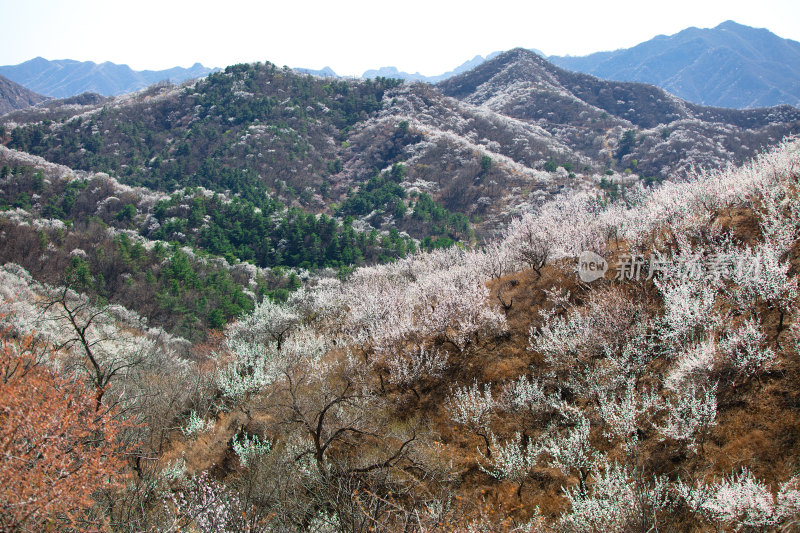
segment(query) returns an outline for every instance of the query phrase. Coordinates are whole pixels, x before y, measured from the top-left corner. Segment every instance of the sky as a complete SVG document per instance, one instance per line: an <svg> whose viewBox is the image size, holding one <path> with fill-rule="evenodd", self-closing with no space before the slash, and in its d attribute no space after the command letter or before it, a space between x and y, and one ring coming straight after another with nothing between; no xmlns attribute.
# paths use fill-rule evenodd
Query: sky
<svg viewBox="0 0 800 533"><path fill-rule="evenodd" d="M157 70L200 63L208 67L221 67L240 62L268 61L283 66L319 69L329 65L337 74L359 76L367 69L389 66L426 75L441 74L478 55L520 47L537 49L548 55L578 55L630 47L660 34L670 35L691 26L707 28L728 20L769 30L782 37L800 41L800 0L711 0L632 1L508 0L441 2L434 0L406 0L391 3L378 0L313 1L167 0L0 0L0 65L14 65L36 57L127 64L136 70Z"/></svg>

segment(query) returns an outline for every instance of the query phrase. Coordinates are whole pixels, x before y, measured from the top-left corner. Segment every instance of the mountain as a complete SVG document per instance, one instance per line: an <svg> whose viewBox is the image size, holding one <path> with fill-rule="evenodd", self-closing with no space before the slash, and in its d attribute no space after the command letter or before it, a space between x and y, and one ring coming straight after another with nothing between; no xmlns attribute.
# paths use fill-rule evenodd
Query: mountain
<svg viewBox="0 0 800 533"><path fill-rule="evenodd" d="M515 49L484 63L472 70L439 83L436 87L444 94L509 117L539 125L565 144L599 163L634 169L646 175L664 178L681 174L687 170L686 164L708 167L721 167L724 161L739 161L754 154L750 150L780 141L784 136L800 131L800 110L787 105L764 109L740 110L699 106L680 99L655 86L631 82L613 82L559 68L535 53L522 49ZM627 141L620 135L624 131L630 131Z"/></svg>
<svg viewBox="0 0 800 533"><path fill-rule="evenodd" d="M313 69L303 68L294 68L293 70L301 73L314 75L324 77L332 77L336 78L341 76L337 75L335 71L328 66L327 66L322 69L317 70Z"/></svg>
<svg viewBox="0 0 800 533"><path fill-rule="evenodd" d="M419 81L434 84L449 78L453 76L467 71L500 54L502 52L494 52L485 57L478 55L470 60L466 61L451 71L435 76L424 76L418 72L413 74L401 71L392 66L384 67L365 71L361 78L370 79L378 77L394 78L409 81Z"/></svg>
<svg viewBox="0 0 800 533"><path fill-rule="evenodd" d="M736 108L752 108L788 104L800 107L800 43L779 37L765 29L758 29L727 21L711 29L688 28L672 36L661 35L631 48L608 52L601 52L582 57L549 57L550 61L561 67L594 75L609 80L634 81L654 84L681 98L698 104Z"/></svg>
<svg viewBox="0 0 800 533"><path fill-rule="evenodd" d="M800 111L790 106L738 111L691 104L649 84L607 81L559 68L531 51L515 48L435 86L392 79L344 79L305 74L269 63L240 64L181 85L161 83L116 98L87 93L0 115L0 441L3 445L0 531L78 530L89 519L114 532L191 530L238 531L571 531L791 531L800 518L800 423L799 142Z"/></svg>
<svg viewBox="0 0 800 533"><path fill-rule="evenodd" d="M583 125L591 121L589 114L596 113L612 115L642 128L650 128L679 119L701 119L706 121L729 123L742 127L760 127L775 121L774 110L736 110L707 107L686 102L655 86L643 83L607 81L591 75L573 72L560 68L534 52L518 48L500 55L468 72L439 83L436 87L445 94L475 105L483 105L509 116L531 120L544 120L560 124ZM789 106L779 106L779 110L792 121L800 117L800 110ZM551 113L560 109L563 116L555 117Z"/></svg>
<svg viewBox="0 0 800 533"><path fill-rule="evenodd" d="M27 107L32 106L47 100L47 97L41 95L27 89L21 85L12 81L0 75L0 116L11 111Z"/></svg>
<svg viewBox="0 0 800 533"><path fill-rule="evenodd" d="M651 85L608 81L558 68L533 52L515 48L435 86L391 80L324 79L268 64L234 65L185 87L157 85L138 93L82 105L57 103L9 114L4 121L20 126L12 131L9 146L82 171L107 173L129 186L143 186L168 194L181 188L201 186L216 193L238 196L260 210L257 218L267 218L287 207L354 223L357 229L396 235L395 251L408 236L425 247L489 236L502 228L511 214L526 211L558 192L591 190L613 197L635 183L685 179L693 168L719 168L740 163L791 134L800 132L800 111L789 106L757 110L709 108L687 103ZM294 250L283 249L284 234L265 235L266 227L244 234L232 228L207 233L201 221L213 207L198 204L192 227L177 226L168 210L143 217L138 228L143 235L179 241L255 262L260 266L326 266L354 260L340 256L336 246L299 239ZM361 257L392 257L392 252L371 252L367 245ZM219 215L219 224L227 227L229 220Z"/></svg>
<svg viewBox="0 0 800 533"><path fill-rule="evenodd" d="M593 193L560 197L509 223L504 238L479 249L450 248L352 272L303 272L303 288L261 299L264 280L283 269L262 269L146 239L116 225L145 218L138 208L167 211L174 224L194 216L210 224L214 213L198 214L191 204L238 203L235 198L185 190L167 196L125 187L103 174L76 175L29 155L0 147L0 197L14 202L0 210L0 333L3 360L4 451L27 461L4 466L4 523L39 531L96 498L91 517L114 525L113 532L174 530L176 523L229 531L363 531L365 522L375 531L532 531L738 530L744 522L765 533L791 530L800 518L800 484L796 462L800 440L797 286L800 241L796 240L800 143L794 139L742 167L659 188L632 201L603 205ZM87 501L63 489L57 508L39 503L76 476ZM48 474L63 471L63 455L81 454L66 477ZM86 218L65 223L57 218L59 209L83 212ZM239 234L255 228L239 219ZM602 269L587 268L587 253ZM97 410L122 409L118 417Z"/></svg>
<svg viewBox="0 0 800 533"><path fill-rule="evenodd" d="M179 67L158 71L147 70L135 71L128 66L106 62L99 64L90 61L82 62L71 60L57 60L51 61L39 57L17 65L0 67L0 74L38 93L58 98L64 98L88 92L96 93L106 96L114 96L136 91L158 82L167 81L178 83L190 79L202 77L216 70L207 68L198 63L187 69Z"/></svg>

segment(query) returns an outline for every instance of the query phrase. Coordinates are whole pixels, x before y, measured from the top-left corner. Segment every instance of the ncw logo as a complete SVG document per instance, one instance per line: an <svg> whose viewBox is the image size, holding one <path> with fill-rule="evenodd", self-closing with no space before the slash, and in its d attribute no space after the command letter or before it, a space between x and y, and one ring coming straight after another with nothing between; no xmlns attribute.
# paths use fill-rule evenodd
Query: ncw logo
<svg viewBox="0 0 800 533"><path fill-rule="evenodd" d="M590 251L583 251L580 255L578 261L578 271L580 279L585 282L592 282L603 277L608 269L608 263L602 256Z"/></svg>

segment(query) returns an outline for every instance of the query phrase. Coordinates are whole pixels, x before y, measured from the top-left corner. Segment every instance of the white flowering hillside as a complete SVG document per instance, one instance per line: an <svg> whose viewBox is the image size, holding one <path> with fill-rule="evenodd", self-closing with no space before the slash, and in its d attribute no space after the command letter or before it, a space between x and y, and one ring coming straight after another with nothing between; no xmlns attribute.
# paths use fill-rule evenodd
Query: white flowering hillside
<svg viewBox="0 0 800 533"><path fill-rule="evenodd" d="M800 473L791 458L798 452L798 306L800 142L789 141L740 168L698 175L685 183L665 185L648 194L643 190L627 204L601 205L585 194L571 195L511 222L503 239L479 251L453 249L418 255L387 265L357 269L345 282L326 278L293 294L286 303L264 302L225 330L224 339L207 356L218 395L211 406L189 412L159 462L174 503L141 516L142 523L206 524L255 530L343 530L624 531L677 528L689 530L784 530L800 519ZM593 281L581 281L577 256L592 250L608 263L605 275Z"/></svg>
<svg viewBox="0 0 800 533"><path fill-rule="evenodd" d="M124 531L691 531L788 531L800 522L800 412L800 324L798 292L800 253L800 140L790 139L741 166L701 172L651 188L632 182L616 203L590 189L567 192L507 220L500 237L476 249L464 245L394 256L392 261L351 269L283 272L237 262L235 254L269 254L308 265L292 241L322 262L326 248L309 235L327 235L335 253L378 252L377 237L363 231L360 249L352 222L305 216L276 205L271 215L245 208L242 198L189 186L168 196L145 194L102 174L73 175L37 159L0 177L8 203L0 218L0 321L0 397L16 398L0 405L0 472L14 482L0 484L0 530L105 529ZM47 406L18 407L20 397L39 398L44 389L33 377L71 385L55 395L65 405L80 391L81 431L60 433L60 451L16 428L52 428ZM480 151L470 124L455 120L446 128L424 117L402 126L404 139L434 143L418 152L420 163L438 142ZM59 507L2 487L25 487L26 473L49 489L68 477L88 493ZM143 226L154 235L164 227L225 251L226 260L177 243L154 242L131 229ZM511 126L526 143L543 138L528 122L507 122L472 106L472 120ZM424 104L415 92L386 86L401 108ZM494 150L482 169L516 169L513 157ZM261 250L253 232L275 226L285 233ZM97 443L114 449L102 457L75 454ZM393 165L386 173L399 187L409 175ZM255 87L244 82L233 87L244 101ZM387 116L376 112L368 127L380 131ZM27 157L2 149L3 162ZM49 196L23 193L21 182ZM263 67L273 81L287 74ZM235 79L235 68L216 81ZM95 485L89 472L104 472Z"/></svg>

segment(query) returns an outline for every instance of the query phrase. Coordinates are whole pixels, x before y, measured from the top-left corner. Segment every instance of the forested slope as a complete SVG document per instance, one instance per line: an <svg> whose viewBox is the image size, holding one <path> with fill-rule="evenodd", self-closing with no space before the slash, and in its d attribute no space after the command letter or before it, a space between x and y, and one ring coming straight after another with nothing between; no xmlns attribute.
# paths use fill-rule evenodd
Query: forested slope
<svg viewBox="0 0 800 533"><path fill-rule="evenodd" d="M125 531L155 529L360 531L435 530L529 531L786 529L800 517L797 456L798 320L798 142L790 141L738 169L700 173L688 181L629 191L628 202L597 203L594 193L567 194L510 223L501 239L480 250L447 249L418 254L389 264L358 268L347 279L319 276L281 302L265 299L206 343L192 345L136 324L137 317L71 291L37 283L20 266L8 264L2 268L7 354L25 357L24 334L35 329L49 365L71 369L99 393L97 404L133 416L135 425L118 431L140 446L128 454L131 471L124 487L103 487L90 510L77 501L69 518ZM576 271L579 255L590 250L610 266L601 278L584 282ZM86 335L75 337L76 325L87 324ZM48 514L29 514L30 525Z"/></svg>

